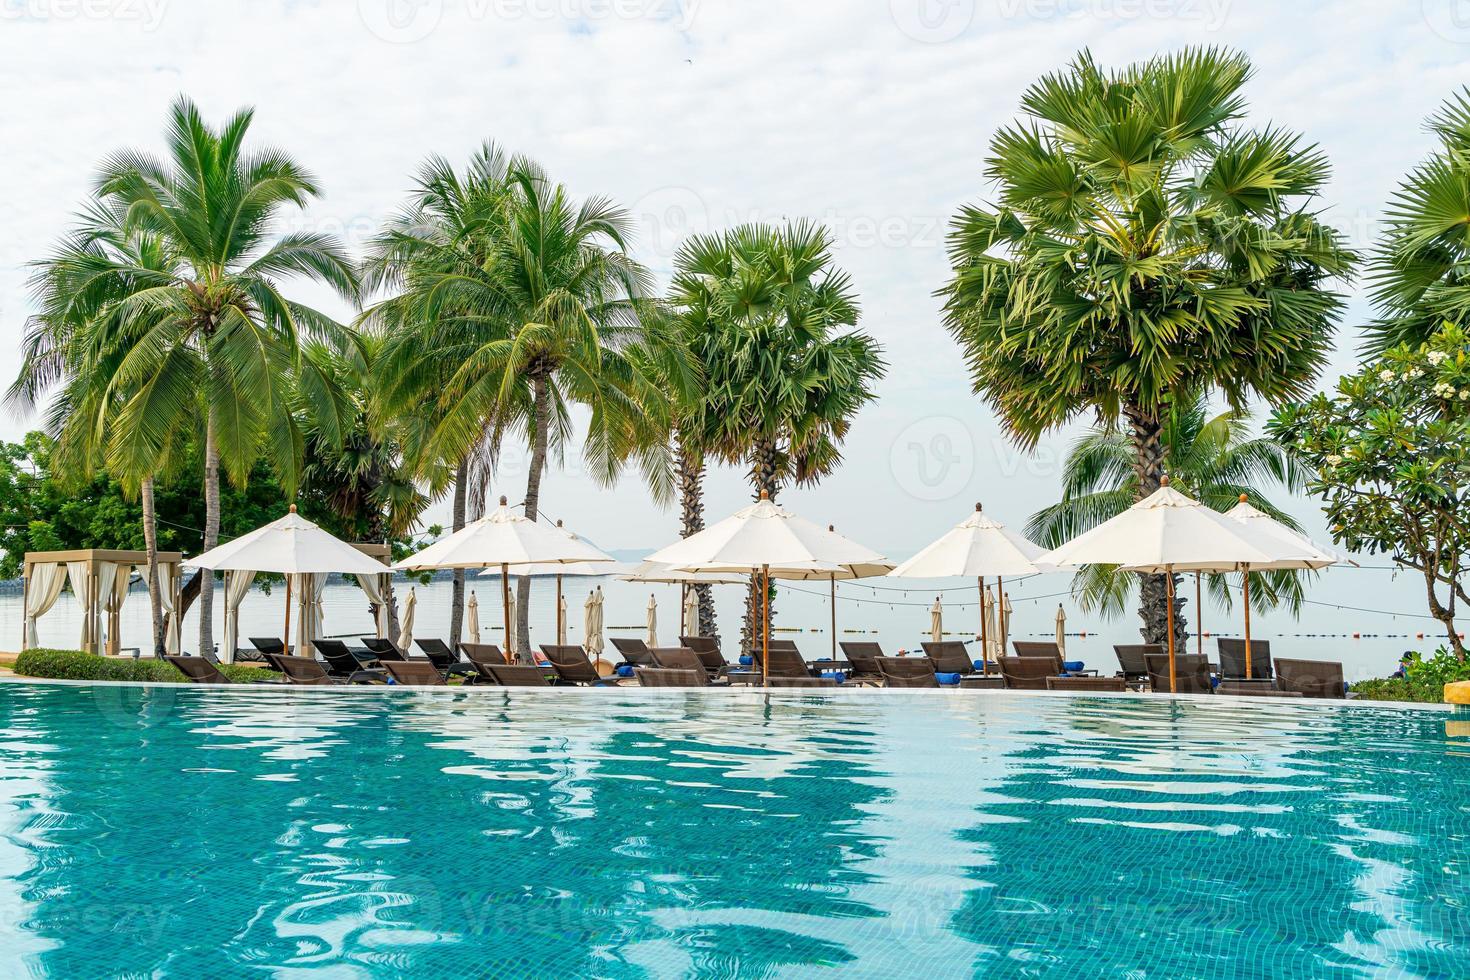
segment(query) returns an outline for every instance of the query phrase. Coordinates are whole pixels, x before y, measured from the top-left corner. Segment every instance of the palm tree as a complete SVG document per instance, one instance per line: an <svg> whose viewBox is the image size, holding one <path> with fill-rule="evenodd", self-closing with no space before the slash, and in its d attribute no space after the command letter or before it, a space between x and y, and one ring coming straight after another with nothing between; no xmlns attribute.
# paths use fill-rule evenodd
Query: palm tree
<svg viewBox="0 0 1470 980"><path fill-rule="evenodd" d="M679 313L690 354L703 379L703 393L681 430L701 454L748 467L754 495L776 499L784 483L813 484L841 463L840 447L858 410L874 397L872 387L886 371L881 348L870 336L855 329L860 312L850 277L833 265L831 238L823 228L803 222L788 226L746 225L721 234L691 237L677 254L670 300ZM743 641L748 645L754 626L747 606Z"/></svg>
<svg viewBox="0 0 1470 980"><path fill-rule="evenodd" d="M319 193L314 179L284 153L269 149L248 153L243 148L254 113L243 109L217 131L205 124L193 102L181 97L171 109L166 160L133 151L119 152L105 162L97 184L98 206L109 212L123 232L152 239L168 261L163 269L120 268L97 273L130 276L135 286L95 322L107 331L95 339L95 348L119 353L110 389L119 401L108 449L108 467L119 473L148 474L181 431L204 428L205 550L219 543L219 470L243 484L257 459L267 456L289 493L298 481L304 439L298 417L304 405L332 439L341 438L335 381L301 356L302 343L311 337L341 343L343 329L326 316L283 295L277 277L303 277L322 281L349 299L358 295L357 274L336 239L308 231L275 236L272 227L284 207L302 207ZM212 575L201 581L200 651L212 649Z"/></svg>
<svg viewBox="0 0 1470 980"><path fill-rule="evenodd" d="M1171 485L1216 510L1227 511L1245 494L1252 504L1290 528L1298 524L1265 497L1261 485L1272 485L1293 494L1305 488L1310 473L1276 441L1251 435L1251 418L1243 412L1227 411L1210 418L1203 398L1174 407L1165 419L1161 437L1168 455ZM1075 441L1064 463L1061 501L1032 515L1027 533L1046 547L1055 547L1127 510L1138 498L1134 450L1127 436L1116 427L1102 426ZM1112 617L1124 612L1137 577L1120 571L1114 566L1090 566L1076 573L1072 587L1082 609ZM1294 571L1251 572L1252 608L1263 613L1284 604L1296 614L1304 597L1300 577ZM1206 577L1211 595L1227 609L1233 605L1228 576L1213 574ZM1148 626L1152 609L1140 607L1139 615Z"/></svg>
<svg viewBox="0 0 1470 980"><path fill-rule="evenodd" d="M1088 410L1126 431L1140 496L1157 490L1169 453L1162 434L1170 406L1218 390L1238 410L1254 395L1275 404L1307 393L1326 359L1343 298L1327 284L1350 276L1355 258L1309 208L1330 173L1324 154L1281 129L1248 130L1240 123L1246 107L1240 91L1252 72L1244 55L1217 49L1192 49L1107 73L1084 52L1071 67L1041 79L1022 96L1025 119L994 136L984 172L996 185L994 204L965 207L953 220L950 244L953 277L942 289L948 326L966 356L975 390L995 407L1011 437L1024 448ZM1162 575L1144 580L1145 641L1164 642L1165 584Z"/></svg>
<svg viewBox="0 0 1470 980"><path fill-rule="evenodd" d="M1370 326L1364 354L1374 357L1402 344L1418 347L1446 322L1465 325L1470 321L1470 216L1470 91L1467 87L1448 100L1426 126L1440 141L1439 149L1404 178L1387 207L1386 231L1370 262L1368 275L1379 316Z"/></svg>

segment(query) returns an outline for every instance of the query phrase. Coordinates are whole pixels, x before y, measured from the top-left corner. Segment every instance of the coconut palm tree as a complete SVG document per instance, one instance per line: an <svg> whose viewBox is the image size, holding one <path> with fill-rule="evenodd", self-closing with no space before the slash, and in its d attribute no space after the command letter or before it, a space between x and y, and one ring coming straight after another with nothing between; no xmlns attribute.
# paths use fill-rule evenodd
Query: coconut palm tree
<svg viewBox="0 0 1470 980"><path fill-rule="evenodd" d="M340 439L341 397L333 381L301 356L302 343L311 337L341 343L342 328L325 315L284 296L278 279L300 277L321 281L349 299L358 295L357 273L335 238L309 231L276 235L272 228L284 209L303 206L319 193L315 180L286 154L272 148L247 152L244 145L254 113L243 109L217 130L207 126L193 102L181 97L172 107L164 160L128 149L106 160L96 186L98 203L126 233L152 239L167 261L164 269L121 268L98 275L128 275L135 286L95 322L106 331L94 341L96 349L118 352L109 390L119 399L108 449L108 467L119 473L148 474L181 431L201 428L204 448L205 550L219 543L219 470L241 484L258 458L268 457L289 493L300 475L303 435L298 415L305 404L331 439ZM212 575L201 581L200 652L212 649Z"/></svg>
<svg viewBox="0 0 1470 980"><path fill-rule="evenodd" d="M1244 55L1219 49L1192 49L1107 72L1084 53L1068 68L1040 79L1022 97L1024 119L994 136L984 172L995 185L993 203L966 207L953 219L950 243L953 276L942 289L948 328L965 353L975 390L993 404L1012 439L1029 449L1045 434L1090 411L1126 432L1140 496L1156 490L1169 460L1163 431L1170 406L1216 390L1238 410L1254 395L1275 404L1307 393L1325 361L1344 298L1329 287L1351 275L1355 257L1310 209L1330 173L1326 157L1278 128L1247 129L1242 88L1252 73ZM1162 575L1144 581L1147 642L1164 642L1165 584Z"/></svg>
<svg viewBox="0 0 1470 980"><path fill-rule="evenodd" d="M1386 211L1386 230L1370 261L1368 276L1379 317L1369 327L1364 353L1374 357L1402 344L1418 347L1447 322L1466 325L1470 319L1470 240L1470 178L1470 91L1470 87L1455 94L1426 125L1441 144L1435 153L1411 171L1392 196Z"/></svg>
<svg viewBox="0 0 1470 980"><path fill-rule="evenodd" d="M776 498L785 483L812 484L840 464L840 447L858 410L875 396L872 389L885 370L881 347L868 335L854 329L861 314L850 278L833 264L831 239L825 229L803 221L789 226L747 225L723 233L690 238L677 254L670 299L678 313L692 359L703 378L703 392L682 430L701 454L747 467L754 495ZM747 603L745 643L754 632Z"/></svg>
<svg viewBox="0 0 1470 980"><path fill-rule="evenodd" d="M1211 417L1202 398L1174 407L1166 418L1160 437L1168 453L1170 485L1221 512L1233 508L1243 493L1258 508L1289 527L1297 527L1296 521L1266 499L1264 488L1273 487L1289 493L1301 492L1310 477L1309 471L1275 440L1252 436L1250 415L1230 410ZM1064 462L1061 501L1032 515L1027 531L1034 541L1053 548L1127 510L1138 498L1138 477L1131 440L1117 427L1101 426L1074 442ZM1112 617L1124 611L1139 577L1110 566L1089 566L1076 573L1072 587L1082 608ZM1295 614L1304 599L1300 575L1292 571L1251 573L1253 610L1264 612L1285 604ZM1206 575L1210 594L1228 610L1233 603L1228 576ZM1155 612L1145 605L1138 609L1147 631L1154 626L1147 618Z"/></svg>

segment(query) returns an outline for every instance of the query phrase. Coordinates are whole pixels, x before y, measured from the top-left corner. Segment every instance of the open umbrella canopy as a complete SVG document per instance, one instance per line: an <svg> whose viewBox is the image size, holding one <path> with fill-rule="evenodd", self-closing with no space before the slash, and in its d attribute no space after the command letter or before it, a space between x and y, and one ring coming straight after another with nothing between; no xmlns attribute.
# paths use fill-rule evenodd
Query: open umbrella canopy
<svg viewBox="0 0 1470 980"><path fill-rule="evenodd" d="M386 566L332 535L298 514L293 504L288 515L184 562L193 567L218 571L249 571L291 574L339 572L366 575L379 575L387 571Z"/></svg>
<svg viewBox="0 0 1470 980"><path fill-rule="evenodd" d="M1306 557L1302 545L1289 546L1255 531L1251 526L1220 513L1171 488L1166 480L1159 490L1127 510L1039 558L1046 564L1071 567L1096 564L1118 565L1127 570L1151 573L1232 570L1239 566L1266 567L1273 562Z"/></svg>
<svg viewBox="0 0 1470 980"><path fill-rule="evenodd" d="M1322 547L1300 532L1278 521L1249 503L1246 496L1242 495L1239 503L1224 515L1245 525L1258 535L1272 539L1281 548L1289 551L1295 549L1305 552L1302 557L1264 564L1251 563L1250 568L1257 571L1303 569L1319 569L1352 562L1327 548Z"/></svg>
<svg viewBox="0 0 1470 980"><path fill-rule="evenodd" d="M977 503L973 514L908 560L900 564L888 574L893 577L922 578L963 577L1010 577L1033 574L1054 570L1039 560L1045 551L1019 533L988 517Z"/></svg>
<svg viewBox="0 0 1470 980"><path fill-rule="evenodd" d="M840 577L860 577L886 574L893 564L878 553L817 524L797 516L769 500L763 492L761 500L708 528L652 554L648 560L686 570L724 572L769 568L773 578L788 570L788 577L830 578L834 574Z"/></svg>
<svg viewBox="0 0 1470 980"><path fill-rule="evenodd" d="M617 564L613 559L592 545L554 526L538 523L511 511L503 496L499 506L489 514L394 565L398 569L412 570L469 568L483 568L503 565L514 566L519 573L523 566L541 564L572 564L586 562Z"/></svg>
<svg viewBox="0 0 1470 980"><path fill-rule="evenodd" d="M514 566L512 573L514 577L598 577L624 574L630 570L630 565L610 560L608 561L585 561L565 563L541 562ZM501 574L499 566L482 571L481 577L496 578Z"/></svg>
<svg viewBox="0 0 1470 980"><path fill-rule="evenodd" d="M692 572L656 562L645 560L626 573L619 576L622 581L658 584L741 584L745 582L745 575L738 572Z"/></svg>

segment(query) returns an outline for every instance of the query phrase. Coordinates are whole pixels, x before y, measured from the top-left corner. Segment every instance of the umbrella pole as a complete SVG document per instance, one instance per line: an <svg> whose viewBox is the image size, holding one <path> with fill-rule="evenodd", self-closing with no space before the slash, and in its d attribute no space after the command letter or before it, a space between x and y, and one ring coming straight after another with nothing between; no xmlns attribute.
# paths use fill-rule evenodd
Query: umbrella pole
<svg viewBox="0 0 1470 980"><path fill-rule="evenodd" d="M505 656L507 664L514 664L516 660L513 638L511 633L509 588L508 587L508 564L502 563L501 568L502 573L503 613L503 623L505 632L506 648Z"/></svg>
<svg viewBox="0 0 1470 980"><path fill-rule="evenodd" d="M985 576L978 576L980 623L982 674L988 676L988 635L985 612Z"/></svg>
<svg viewBox="0 0 1470 980"><path fill-rule="evenodd" d="M1177 693L1176 659L1174 618L1174 606L1175 598L1173 573L1172 566L1166 566L1166 578L1167 618L1170 685L1170 693Z"/></svg>
<svg viewBox="0 0 1470 980"><path fill-rule="evenodd" d="M1247 679L1252 679L1251 628L1250 589L1249 568L1247 564L1243 569L1244 617L1245 639L1245 670Z"/></svg>
<svg viewBox="0 0 1470 980"><path fill-rule="evenodd" d="M769 566L765 565L762 570L762 662L763 686L769 688L769 660L768 662L770 625L769 618L769 593L770 589Z"/></svg>
<svg viewBox="0 0 1470 980"><path fill-rule="evenodd" d="M1002 576L997 576L997 592L995 600L995 604L1000 635L998 639L999 643L999 655L1005 656L1005 644L1008 639L1009 627L1005 611L1005 596Z"/></svg>
<svg viewBox="0 0 1470 980"><path fill-rule="evenodd" d="M1195 612L1197 639L1197 651L1199 655L1203 656L1203 638L1201 573L1196 571L1196 608Z"/></svg>
<svg viewBox="0 0 1470 980"><path fill-rule="evenodd" d="M291 651L290 640L291 601L292 589L291 576L288 572L285 576L285 610L283 632L283 648L289 656ZM301 651L297 651L298 656Z"/></svg>
<svg viewBox="0 0 1470 980"><path fill-rule="evenodd" d="M565 625L562 612L563 580L563 576L559 574L556 577L556 626L557 643L561 645L564 641L565 631Z"/></svg>
<svg viewBox="0 0 1470 980"><path fill-rule="evenodd" d="M830 576L831 598L831 629L832 633L831 642L831 655L833 660L836 661L837 651L837 622L835 588L835 573Z"/></svg>

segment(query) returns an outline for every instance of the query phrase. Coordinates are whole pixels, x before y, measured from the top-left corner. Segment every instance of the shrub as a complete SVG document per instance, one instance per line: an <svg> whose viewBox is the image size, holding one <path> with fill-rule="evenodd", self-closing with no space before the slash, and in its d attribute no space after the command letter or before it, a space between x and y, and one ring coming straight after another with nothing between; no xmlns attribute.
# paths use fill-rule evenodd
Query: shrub
<svg viewBox="0 0 1470 980"><path fill-rule="evenodd" d="M1406 677L1380 679L1354 683L1350 688L1362 698L1376 700L1439 703L1443 700L1445 684L1455 681L1470 680L1470 661L1463 661L1442 646L1436 653L1427 659L1415 652L1405 666Z"/></svg>
<svg viewBox="0 0 1470 980"><path fill-rule="evenodd" d="M48 679L179 683L187 681L185 677L167 661L151 658L136 659L104 657L81 651L46 649L30 649L19 654L14 665L15 673L23 676ZM268 678L270 672L258 667L237 664L223 665L219 669L235 682L246 682Z"/></svg>

